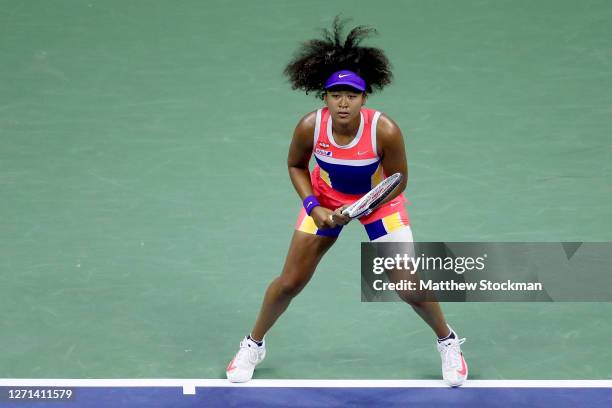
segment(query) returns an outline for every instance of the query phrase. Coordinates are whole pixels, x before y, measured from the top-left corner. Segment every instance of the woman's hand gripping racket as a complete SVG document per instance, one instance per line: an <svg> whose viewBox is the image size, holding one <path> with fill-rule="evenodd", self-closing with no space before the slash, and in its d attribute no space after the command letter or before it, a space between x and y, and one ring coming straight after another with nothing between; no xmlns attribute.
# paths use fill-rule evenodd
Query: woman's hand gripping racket
<svg viewBox="0 0 612 408"><path fill-rule="evenodd" d="M347 216L353 219L368 215L386 198L390 195L401 182L403 176L399 173L395 173L381 182L361 198L343 210L342 214Z"/></svg>

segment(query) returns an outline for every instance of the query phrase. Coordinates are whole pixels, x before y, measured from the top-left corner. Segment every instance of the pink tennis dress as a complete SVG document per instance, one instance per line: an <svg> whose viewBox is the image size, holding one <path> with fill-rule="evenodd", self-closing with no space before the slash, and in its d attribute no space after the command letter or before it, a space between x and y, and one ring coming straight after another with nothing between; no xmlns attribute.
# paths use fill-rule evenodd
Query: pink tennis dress
<svg viewBox="0 0 612 408"><path fill-rule="evenodd" d="M327 107L317 110L313 148L316 164L311 174L311 182L314 194L322 206L332 210L356 201L386 177L376 147L376 126L381 113L371 109L362 108L360 112L361 117L360 126L354 139L347 145L337 145L332 133L332 119ZM365 228L371 241L405 226L409 226L409 218L404 205L407 201L403 193L359 220ZM329 229L318 229L314 221L302 207L296 225L297 230L312 234L336 237L341 233L342 225Z"/></svg>

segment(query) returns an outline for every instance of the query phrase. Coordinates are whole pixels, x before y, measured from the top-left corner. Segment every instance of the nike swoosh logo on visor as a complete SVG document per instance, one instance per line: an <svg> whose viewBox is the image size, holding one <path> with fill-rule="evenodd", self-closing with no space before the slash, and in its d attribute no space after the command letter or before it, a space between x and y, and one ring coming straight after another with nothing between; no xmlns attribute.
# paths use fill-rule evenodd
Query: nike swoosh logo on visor
<svg viewBox="0 0 612 408"><path fill-rule="evenodd" d="M350 74L343 74L345 75L339 74L338 76L339 78L343 78L352 75Z"/></svg>

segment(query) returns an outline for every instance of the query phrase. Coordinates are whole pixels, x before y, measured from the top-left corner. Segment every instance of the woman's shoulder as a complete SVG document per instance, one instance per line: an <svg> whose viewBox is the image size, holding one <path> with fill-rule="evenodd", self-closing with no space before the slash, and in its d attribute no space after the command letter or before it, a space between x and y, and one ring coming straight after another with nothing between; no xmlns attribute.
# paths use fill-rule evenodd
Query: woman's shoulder
<svg viewBox="0 0 612 408"><path fill-rule="evenodd" d="M387 115L381 112L381 113L376 125L377 138L382 141L391 139L402 138L402 134L400 129L396 122L391 118Z"/></svg>
<svg viewBox="0 0 612 408"><path fill-rule="evenodd" d="M308 132L312 133L314 130L316 125L316 121L317 111L312 111L303 116L299 121L296 127L296 131L303 132Z"/></svg>

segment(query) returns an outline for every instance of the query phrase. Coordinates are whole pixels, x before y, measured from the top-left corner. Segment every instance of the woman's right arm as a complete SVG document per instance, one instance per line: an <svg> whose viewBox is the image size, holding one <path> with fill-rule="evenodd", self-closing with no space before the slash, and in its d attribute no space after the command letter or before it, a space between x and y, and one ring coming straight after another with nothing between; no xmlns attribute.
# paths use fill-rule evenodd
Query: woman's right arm
<svg viewBox="0 0 612 408"><path fill-rule="evenodd" d="M302 201L307 197L313 194L308 165L313 151L313 140L316 117L316 112L311 112L301 119L295 129L289 150L287 163L290 177L293 185L299 196ZM330 214L335 213L331 210L321 206L317 206L311 211L310 215L319 229L332 228L338 224L330 219Z"/></svg>

